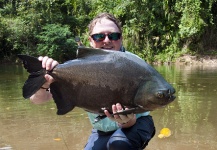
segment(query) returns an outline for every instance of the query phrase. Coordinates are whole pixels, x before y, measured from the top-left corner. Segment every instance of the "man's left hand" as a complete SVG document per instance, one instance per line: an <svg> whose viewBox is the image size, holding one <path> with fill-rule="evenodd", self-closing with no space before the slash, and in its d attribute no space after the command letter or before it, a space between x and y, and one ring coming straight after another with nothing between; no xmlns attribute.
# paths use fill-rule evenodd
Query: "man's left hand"
<svg viewBox="0 0 217 150"><path fill-rule="evenodd" d="M131 113L132 114L122 115L113 115L108 112L108 110L105 110L104 112L107 117L114 121L115 121L121 125L127 124L133 120L134 118L135 120L135 114ZM118 112L122 112L124 109L120 103L115 104L117 105L112 105L112 110L113 114L117 113ZM126 111L128 108L125 108Z"/></svg>

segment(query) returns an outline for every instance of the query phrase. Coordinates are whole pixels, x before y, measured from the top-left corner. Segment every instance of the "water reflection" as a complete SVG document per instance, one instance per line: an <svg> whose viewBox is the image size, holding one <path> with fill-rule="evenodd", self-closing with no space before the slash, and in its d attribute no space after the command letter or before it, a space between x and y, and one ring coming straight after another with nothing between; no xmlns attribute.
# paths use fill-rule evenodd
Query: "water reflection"
<svg viewBox="0 0 217 150"><path fill-rule="evenodd" d="M70 149L75 150L81 150L85 144L91 130L91 126L85 112L81 109L76 108L65 116L56 116L56 106L52 101L42 105L33 105L28 100L24 100L22 96L22 86L27 77L27 73L21 66L13 65L2 65L0 68L0 111L0 149L27 150L45 150L49 149L56 150L66 150ZM147 150L184 150L200 150L207 149L211 150L217 149L217 126L216 109L217 103L216 99L217 95L217 82L216 78L217 74L217 68L210 66L186 66L156 66L156 69L176 88L177 94L176 92L177 99L172 103L164 108L152 112L157 131L156 135L148 145ZM162 128L167 127L172 131L172 135L168 138L160 139L157 136Z"/></svg>
<svg viewBox="0 0 217 150"><path fill-rule="evenodd" d="M91 127L89 123L88 119L84 111L80 109L75 109L75 111L71 112L66 115L62 116L56 116L56 105L52 102L47 103L40 106L31 104L28 100L24 100L22 96L22 86L28 75L22 66L12 65L2 65L0 68L0 121L0 149L7 150L5 149L22 150L44 150L51 149L55 150L59 149L63 150L72 149L82 149L82 147L85 143L87 139L87 134L89 134Z"/></svg>
<svg viewBox="0 0 217 150"><path fill-rule="evenodd" d="M166 127L170 128L172 131L172 136L168 138L164 139L159 139L156 135L150 143L148 149L163 150L167 149L168 150L174 149L175 150L179 150L183 149L188 150L217 149L217 140L216 142L217 134L217 119L215 115L216 111L215 108L217 104L216 100L217 92L216 94L217 86L216 76L217 74L217 68L212 66L161 66L156 68L166 77L168 81L173 84L177 91L177 99L172 103L164 109L159 110L152 112L158 132L159 132L161 128Z"/></svg>

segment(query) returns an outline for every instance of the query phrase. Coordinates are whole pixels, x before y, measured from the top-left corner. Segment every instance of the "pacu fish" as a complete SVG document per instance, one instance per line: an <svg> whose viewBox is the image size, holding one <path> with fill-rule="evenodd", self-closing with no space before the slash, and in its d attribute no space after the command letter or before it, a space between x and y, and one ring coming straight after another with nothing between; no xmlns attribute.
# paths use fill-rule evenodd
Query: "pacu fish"
<svg viewBox="0 0 217 150"><path fill-rule="evenodd" d="M51 75L55 80L50 86L50 91L52 94L57 107L57 115L63 115L71 111L75 107L80 107L87 111L101 115L104 115L104 108L111 112L112 112L111 105L118 103L130 109L124 110L118 114L140 113L156 109L166 105L173 101L175 98L174 94L175 90L153 67L137 56L129 52L123 52L89 48L83 47L79 47L77 53L77 59L68 61L62 64L58 64L53 70L47 71L43 68L41 62L35 57L24 55L17 55L23 62L25 68L30 74L23 87L23 97L27 99L33 95L46 81L44 77L45 73Z"/></svg>

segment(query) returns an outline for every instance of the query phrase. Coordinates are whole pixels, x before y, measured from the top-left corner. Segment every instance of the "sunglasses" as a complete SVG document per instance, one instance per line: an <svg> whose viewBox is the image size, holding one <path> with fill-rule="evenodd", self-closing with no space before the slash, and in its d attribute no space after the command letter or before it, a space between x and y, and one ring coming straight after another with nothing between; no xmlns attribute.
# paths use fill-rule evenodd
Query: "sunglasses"
<svg viewBox="0 0 217 150"><path fill-rule="evenodd" d="M121 35L121 33L115 32L113 33L108 34L100 33L91 35L92 39L97 42L99 42L103 41L106 37L107 35L109 39L109 40L113 40L116 41L120 39Z"/></svg>

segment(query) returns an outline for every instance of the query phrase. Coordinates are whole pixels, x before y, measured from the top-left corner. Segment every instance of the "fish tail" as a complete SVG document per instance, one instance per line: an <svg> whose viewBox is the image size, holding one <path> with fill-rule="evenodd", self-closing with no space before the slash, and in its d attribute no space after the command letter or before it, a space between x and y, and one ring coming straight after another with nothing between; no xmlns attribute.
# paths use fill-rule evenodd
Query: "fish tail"
<svg viewBox="0 0 217 150"><path fill-rule="evenodd" d="M40 89L42 85L46 82L46 80L44 76L46 73L46 71L43 67L42 69L42 65L41 61L38 60L38 58L26 55L23 55L19 54L18 56L23 62L24 67L30 74L28 78L25 82L23 88L23 97L26 99L30 97Z"/></svg>

